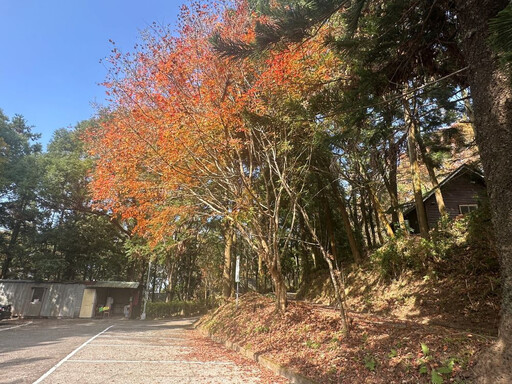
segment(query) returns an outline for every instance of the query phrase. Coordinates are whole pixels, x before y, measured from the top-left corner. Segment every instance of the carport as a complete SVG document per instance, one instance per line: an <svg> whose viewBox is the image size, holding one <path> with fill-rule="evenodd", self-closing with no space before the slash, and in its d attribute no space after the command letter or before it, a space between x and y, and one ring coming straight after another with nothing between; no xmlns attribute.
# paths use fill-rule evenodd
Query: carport
<svg viewBox="0 0 512 384"><path fill-rule="evenodd" d="M134 314L134 309L139 307L139 282L103 281L101 282L90 282L84 283L85 285L80 312L80 318L91 318L98 315L98 308L106 306L110 308L110 315L124 316L126 307L130 316Z"/></svg>

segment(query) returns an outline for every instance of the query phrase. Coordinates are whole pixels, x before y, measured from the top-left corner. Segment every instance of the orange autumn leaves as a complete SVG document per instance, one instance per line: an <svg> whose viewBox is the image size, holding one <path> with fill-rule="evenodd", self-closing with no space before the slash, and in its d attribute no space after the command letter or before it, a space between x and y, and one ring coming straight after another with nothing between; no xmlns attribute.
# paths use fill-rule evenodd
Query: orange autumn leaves
<svg viewBox="0 0 512 384"><path fill-rule="evenodd" d="M176 223L189 215L220 216L238 209L250 209L249 194L242 181L236 179L237 172L243 172L244 134L250 128L243 117L245 111L266 115L272 108L268 101L303 98L333 76L336 64L321 42L321 37L282 52L268 54L260 59L238 61L221 58L210 45L210 38L215 32L226 38L251 42L256 16L251 13L245 1L237 1L234 8L227 8L228 1L219 3L194 2L188 7L184 7L175 33L155 25L152 30L143 34L143 42L134 53L122 54L114 47L110 60L111 70L105 85L112 100L108 110L103 112L98 124L87 132L86 139L96 163L90 182L96 206L132 222L137 232L157 242L172 232Z"/></svg>

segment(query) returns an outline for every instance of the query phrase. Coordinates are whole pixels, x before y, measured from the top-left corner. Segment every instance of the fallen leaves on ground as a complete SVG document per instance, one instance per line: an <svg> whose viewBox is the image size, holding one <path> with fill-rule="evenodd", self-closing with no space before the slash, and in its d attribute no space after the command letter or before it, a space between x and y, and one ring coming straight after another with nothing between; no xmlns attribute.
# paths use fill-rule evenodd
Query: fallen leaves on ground
<svg viewBox="0 0 512 384"><path fill-rule="evenodd" d="M233 362L249 377L255 377L259 379L262 384L285 384L290 382L281 376L276 375L269 370L260 366L254 361L244 357L233 351L231 351L205 337L195 330L190 330L187 336L188 343L192 351L186 355L187 360L198 361L210 361Z"/></svg>
<svg viewBox="0 0 512 384"><path fill-rule="evenodd" d="M477 354L491 344L494 338L464 331L402 320L388 319L368 314L350 313L351 330L349 336L343 331L337 310L312 305L302 302L291 302L285 314L276 313L273 298L251 293L243 296L237 309L234 303L230 302L204 317L200 323L201 327L216 335L227 339L290 368L320 383L446 383L450 382L463 383L470 381Z"/></svg>

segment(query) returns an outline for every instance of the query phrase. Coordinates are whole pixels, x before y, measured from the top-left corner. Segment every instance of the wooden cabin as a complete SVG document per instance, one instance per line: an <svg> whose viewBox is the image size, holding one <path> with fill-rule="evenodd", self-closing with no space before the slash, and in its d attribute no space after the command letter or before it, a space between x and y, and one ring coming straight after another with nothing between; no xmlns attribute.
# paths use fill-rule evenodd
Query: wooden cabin
<svg viewBox="0 0 512 384"><path fill-rule="evenodd" d="M462 165L450 174L439 184L443 197L448 215L452 219L456 217L470 212L478 208L479 201L486 193L485 181L483 175L475 169L467 165ZM438 210L434 190L432 190L423 196L423 200L425 207L429 228L435 227L441 216ZM414 202L408 204L404 212L404 218L409 224L414 233L419 233L419 227L416 210Z"/></svg>

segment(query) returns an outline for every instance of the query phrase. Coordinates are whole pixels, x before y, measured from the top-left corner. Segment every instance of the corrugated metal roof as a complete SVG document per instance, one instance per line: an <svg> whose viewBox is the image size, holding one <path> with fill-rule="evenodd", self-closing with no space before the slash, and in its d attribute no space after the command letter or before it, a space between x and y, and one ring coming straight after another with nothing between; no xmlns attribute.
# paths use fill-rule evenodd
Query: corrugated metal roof
<svg viewBox="0 0 512 384"><path fill-rule="evenodd" d="M124 288L135 289L139 287L139 282L133 282L113 281L98 281L94 282L86 282L85 285L88 286L92 286L96 288Z"/></svg>
<svg viewBox="0 0 512 384"><path fill-rule="evenodd" d="M138 282L111 281L85 281L69 282L47 281L21 280L7 279L0 279L0 283L20 283L36 285L41 285L45 284L49 285L53 284L74 285L84 285L88 287L93 286L99 288L122 288L135 289L139 287L140 283Z"/></svg>
<svg viewBox="0 0 512 384"><path fill-rule="evenodd" d="M32 280L28 280L8 279L0 279L0 283L2 283L6 282L11 283L40 284L83 284L80 282L73 282L75 281L68 282L52 281Z"/></svg>

